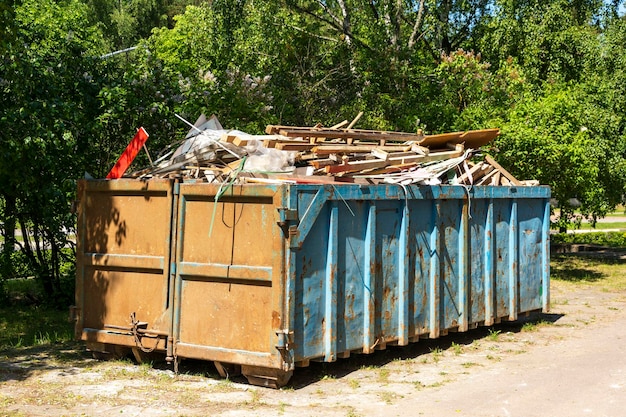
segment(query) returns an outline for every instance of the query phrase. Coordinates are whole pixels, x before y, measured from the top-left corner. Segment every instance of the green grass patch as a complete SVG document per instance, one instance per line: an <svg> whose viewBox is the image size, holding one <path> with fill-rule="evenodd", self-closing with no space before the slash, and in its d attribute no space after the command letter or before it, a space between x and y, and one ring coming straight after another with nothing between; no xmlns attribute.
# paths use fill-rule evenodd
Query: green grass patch
<svg viewBox="0 0 626 417"><path fill-rule="evenodd" d="M621 259L601 258L569 255L552 255L551 260L551 279L576 284L597 284L605 291L622 291L626 290L626 261Z"/></svg>
<svg viewBox="0 0 626 417"><path fill-rule="evenodd" d="M609 222L611 223L603 222L597 222L594 227L589 223L582 223L579 228L581 230L595 230L616 229L626 229L626 222Z"/></svg>
<svg viewBox="0 0 626 417"><path fill-rule="evenodd" d="M68 322L68 311L60 311L55 309L32 306L18 306L4 307L0 308L0 349L17 348L39 346L48 344L63 343L73 340L73 330L72 323Z"/></svg>

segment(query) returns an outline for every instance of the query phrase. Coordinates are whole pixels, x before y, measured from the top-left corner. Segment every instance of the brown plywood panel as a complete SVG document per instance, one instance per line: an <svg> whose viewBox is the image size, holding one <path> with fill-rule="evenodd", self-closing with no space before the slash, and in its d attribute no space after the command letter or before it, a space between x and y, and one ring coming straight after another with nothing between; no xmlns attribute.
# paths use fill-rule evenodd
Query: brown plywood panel
<svg viewBox="0 0 626 417"><path fill-rule="evenodd" d="M496 138L500 133L500 129L485 129L483 130L467 131L459 138L461 143L464 143L466 148L471 148L476 149L490 142Z"/></svg>

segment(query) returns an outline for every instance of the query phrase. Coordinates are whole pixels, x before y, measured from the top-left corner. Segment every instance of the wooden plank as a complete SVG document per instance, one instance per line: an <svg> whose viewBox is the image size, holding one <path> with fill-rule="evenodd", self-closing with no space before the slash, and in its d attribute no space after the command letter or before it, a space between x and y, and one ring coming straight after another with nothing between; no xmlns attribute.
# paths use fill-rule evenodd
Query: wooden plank
<svg viewBox="0 0 626 417"><path fill-rule="evenodd" d="M430 149L445 147L448 142L459 143L459 139L464 132L452 132L450 133L439 134L433 135L427 135L423 137L423 139L419 140L418 143L420 146L427 147L432 148Z"/></svg>
<svg viewBox="0 0 626 417"><path fill-rule="evenodd" d="M369 145L361 144L355 145L337 144L333 145L329 144L319 145L311 149L311 151L319 155L325 155L333 153L368 153L376 149L387 152L406 152L412 148L409 146L401 146L395 145L383 146L379 146L375 144L367 144Z"/></svg>
<svg viewBox="0 0 626 417"><path fill-rule="evenodd" d="M477 185L493 185L492 183L494 179L495 176L500 173L499 171L495 169L491 169L490 171L474 184Z"/></svg>
<svg viewBox="0 0 626 417"><path fill-rule="evenodd" d="M367 169L377 168L381 168L389 165L389 162L377 159L378 160L369 160L361 161L349 162L345 164L329 165L324 167L324 171L328 174L335 174L345 172L350 172L361 171Z"/></svg>
<svg viewBox="0 0 626 417"><path fill-rule="evenodd" d="M485 161L501 172L502 176L506 178L510 183L517 186L521 186L523 184L499 164L491 157L492 156L487 155L485 157Z"/></svg>
<svg viewBox="0 0 626 417"><path fill-rule="evenodd" d="M325 167L329 165L333 165L337 163L333 160L328 158L329 159L319 159L310 161L309 164L312 166L316 169L320 169Z"/></svg>
<svg viewBox="0 0 626 417"><path fill-rule="evenodd" d="M379 159L387 161L390 157L390 153L387 152L379 148L378 148L371 150L371 155Z"/></svg>
<svg viewBox="0 0 626 417"><path fill-rule="evenodd" d="M404 163L415 162L422 163L438 161L459 157L463 155L463 151L445 151L443 152L432 152L428 155L403 156L401 157L390 158L389 162L397 162Z"/></svg>
<svg viewBox="0 0 626 417"><path fill-rule="evenodd" d="M428 155L430 151L430 149L426 147L418 145L419 144L412 144L411 147L411 151L412 151L416 153L424 155Z"/></svg>
<svg viewBox="0 0 626 417"><path fill-rule="evenodd" d="M491 185L497 186L500 185L501 177L501 172L497 171L495 175L494 174L493 178L491 182Z"/></svg>
<svg viewBox="0 0 626 417"><path fill-rule="evenodd" d="M292 151L310 151L315 145L316 144L306 143L296 143L280 142L275 144L275 148L279 150Z"/></svg>
<svg viewBox="0 0 626 417"><path fill-rule="evenodd" d="M418 142L423 137L414 133L353 129L349 130L345 129L339 129L335 130L327 128L316 128L302 127L284 126L268 125L266 128L266 133L280 134L286 136L292 137L327 138L346 139L351 138L357 140L370 140L379 141L383 140L390 141L414 141Z"/></svg>
<svg viewBox="0 0 626 417"><path fill-rule="evenodd" d="M347 129L352 129L354 126L362 116L363 114L363 112L361 110L348 126Z"/></svg>
<svg viewBox="0 0 626 417"><path fill-rule="evenodd" d="M390 152L389 155L390 158L399 158L411 156L427 156L418 153L412 152L408 151L410 152Z"/></svg>
<svg viewBox="0 0 626 417"><path fill-rule="evenodd" d="M477 130L464 132L459 139L464 143L467 148L477 149L495 139L500 133L500 129L485 129L481 130Z"/></svg>
<svg viewBox="0 0 626 417"><path fill-rule="evenodd" d="M348 124L348 122L347 120L343 120L343 121L335 125L330 127L330 129L338 129Z"/></svg>
<svg viewBox="0 0 626 417"><path fill-rule="evenodd" d="M259 141L263 143L265 147L274 147L276 143L282 142L293 143L305 143L301 141L295 141L292 139L284 136L278 135L254 135L231 133L227 133L222 136L220 140L223 142L231 143L236 146L242 147L248 145L250 141Z"/></svg>
<svg viewBox="0 0 626 417"><path fill-rule="evenodd" d="M391 158L386 161L380 160L371 160L348 162L344 164L328 166L325 167L325 172L330 174L344 172L351 172L360 171L368 169L381 168L391 165L396 165L412 163L423 163L443 160L458 157L463 155L463 151L446 151L442 152L432 153L426 156L422 155L406 156Z"/></svg>
<svg viewBox="0 0 626 417"><path fill-rule="evenodd" d="M434 148L444 147L449 142L453 144L457 144L464 143L466 148L476 149L490 142L497 137L500 133L499 129L486 129L482 130L478 130L462 132L454 132L432 135L426 135L418 144L425 147Z"/></svg>
<svg viewBox="0 0 626 417"><path fill-rule="evenodd" d="M360 171L362 172L353 175L356 178L365 178L378 177L385 174L395 173L412 168L419 164L413 163L404 164L392 165L383 168Z"/></svg>
<svg viewBox="0 0 626 417"><path fill-rule="evenodd" d="M465 172L459 177L458 176L457 182L466 184L470 183L471 178L471 183L476 184L478 180L486 175L494 169L493 167L483 162L480 162L471 167L469 171Z"/></svg>

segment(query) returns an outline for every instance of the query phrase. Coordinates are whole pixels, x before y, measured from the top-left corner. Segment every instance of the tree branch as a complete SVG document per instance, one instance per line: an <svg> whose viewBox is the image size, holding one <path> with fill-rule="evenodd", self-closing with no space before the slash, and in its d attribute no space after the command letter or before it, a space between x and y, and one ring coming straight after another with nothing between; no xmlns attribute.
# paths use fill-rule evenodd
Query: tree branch
<svg viewBox="0 0 626 417"><path fill-rule="evenodd" d="M332 13L332 12L323 1L319 0L317 0L317 2L328 15L334 20L337 25L342 25L342 21ZM341 4L343 2L340 2L340 6Z"/></svg>
<svg viewBox="0 0 626 417"><path fill-rule="evenodd" d="M346 33L344 29L343 25L338 25L334 22L309 10L291 2L287 2L287 5L296 11L307 15L327 24L341 33L346 36L348 36L359 46L371 52L374 52L374 49L356 37L350 32Z"/></svg>
<svg viewBox="0 0 626 417"><path fill-rule="evenodd" d="M314 37L319 39L333 42L337 43L340 42L336 39L320 35L310 32L306 30L293 25L282 23L281 26L286 26L300 32L304 33L309 36ZM277 23L273 23L277 26L280 25Z"/></svg>
<svg viewBox="0 0 626 417"><path fill-rule="evenodd" d="M342 29L344 34L346 34L346 35L346 41L349 46L351 43L351 39L350 35L347 35L349 33L351 33L350 15L349 14L344 0L338 0L338 3L341 9L342 13L343 20L342 23Z"/></svg>
<svg viewBox="0 0 626 417"><path fill-rule="evenodd" d="M369 3L373 13L375 20L379 20L379 14L375 4L373 0L370 0Z"/></svg>
<svg viewBox="0 0 626 417"><path fill-rule="evenodd" d="M424 0L420 0L418 11L417 19L416 19L408 44L408 48L411 49L413 48L416 42L419 38L416 41L416 37L419 30L421 26L423 20L424 4ZM421 37L423 35L420 35L420 39Z"/></svg>

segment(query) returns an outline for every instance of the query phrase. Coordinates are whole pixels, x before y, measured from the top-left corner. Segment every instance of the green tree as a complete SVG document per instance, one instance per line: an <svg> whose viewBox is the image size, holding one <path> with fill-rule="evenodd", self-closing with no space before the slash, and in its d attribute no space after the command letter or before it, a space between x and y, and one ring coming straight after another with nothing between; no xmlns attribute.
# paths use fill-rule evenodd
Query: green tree
<svg viewBox="0 0 626 417"><path fill-rule="evenodd" d="M495 144L499 148L498 159L521 179L532 178L551 186L553 198L557 200L561 215L556 224L563 230L574 220L574 213L576 209L593 221L603 216L621 202L626 182L626 137L620 127L623 122L622 117L606 107L601 95L591 87L579 84L559 84L551 88L539 97L528 95L510 112L502 127L502 135ZM571 199L577 199L581 204L578 209Z"/></svg>
<svg viewBox="0 0 626 417"><path fill-rule="evenodd" d="M66 248L72 245L67 236L74 228L75 220L70 212L71 201L74 195L75 179L82 175L84 164L87 157L97 109L96 97L99 87L96 81L99 61L100 35L94 28L85 25L88 9L77 0L55 1L27 1L16 4L12 21L12 37L6 40L0 60L0 98L3 110L0 115L1 147L0 160L1 198L4 204L2 214L5 236L10 240L16 224L22 230L23 242L15 241L45 293L52 298L62 295L61 271L64 262L74 260L66 256ZM6 244L4 262L13 247Z"/></svg>

